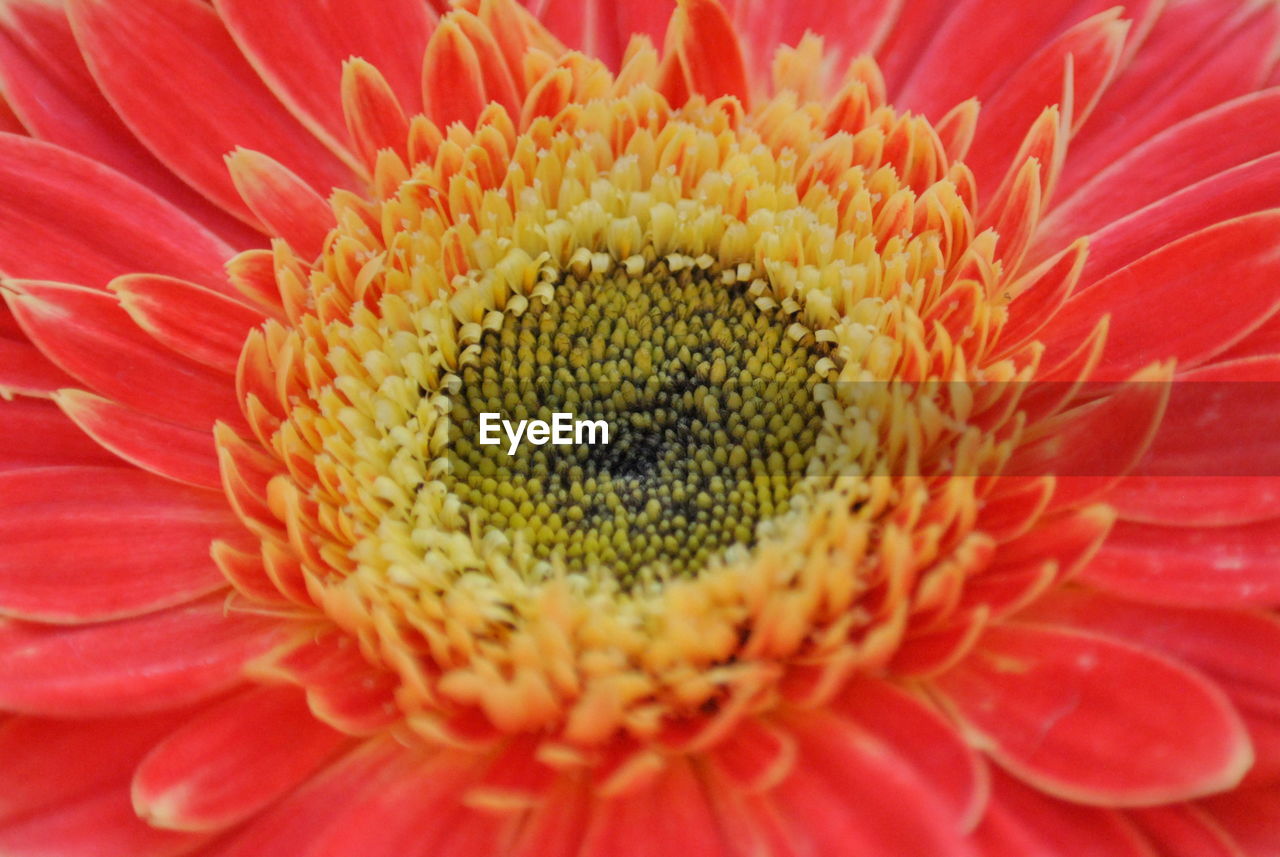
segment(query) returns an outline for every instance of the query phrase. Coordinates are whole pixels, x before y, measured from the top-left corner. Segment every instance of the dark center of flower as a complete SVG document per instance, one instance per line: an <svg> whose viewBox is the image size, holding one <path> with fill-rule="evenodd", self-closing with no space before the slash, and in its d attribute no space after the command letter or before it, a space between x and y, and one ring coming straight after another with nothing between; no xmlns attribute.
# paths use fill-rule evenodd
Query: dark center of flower
<svg viewBox="0 0 1280 857"><path fill-rule="evenodd" d="M576 570L603 566L626 589L654 576L691 576L731 546L751 547L759 524L789 511L795 486L810 464L822 414L813 390L832 373L831 349L770 298L754 298L744 286L695 267L675 271L660 262L634 276L622 268L581 278L566 274L546 298L536 296L520 314L507 310L501 324L484 332L474 359L461 366L459 390L451 396L451 471L444 481L482 530L499 529L517 545L522 540L534 558ZM553 427L559 412L564 445L512 438L520 421L542 421ZM499 443L480 444L486 413L487 438Z"/></svg>

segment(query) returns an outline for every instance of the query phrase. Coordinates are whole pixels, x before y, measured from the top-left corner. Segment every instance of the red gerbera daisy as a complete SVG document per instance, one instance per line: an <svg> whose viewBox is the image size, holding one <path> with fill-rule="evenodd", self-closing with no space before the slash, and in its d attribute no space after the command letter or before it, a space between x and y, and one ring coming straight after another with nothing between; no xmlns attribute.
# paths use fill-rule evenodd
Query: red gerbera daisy
<svg viewBox="0 0 1280 857"><path fill-rule="evenodd" d="M1254 468L1269 460L1272 397L1247 402L1227 381L1274 381L1279 368L1280 6L1232 0L1004 6L983 0L579 2L223 0L0 1L0 293L0 711L0 853L17 856L593 857L682 853L723 857L1280 855L1280 576L1276 571L1279 480L1222 462L1225 429ZM1213 395L1179 402L1174 387L1194 381ZM578 444L547 443L567 415Z"/></svg>

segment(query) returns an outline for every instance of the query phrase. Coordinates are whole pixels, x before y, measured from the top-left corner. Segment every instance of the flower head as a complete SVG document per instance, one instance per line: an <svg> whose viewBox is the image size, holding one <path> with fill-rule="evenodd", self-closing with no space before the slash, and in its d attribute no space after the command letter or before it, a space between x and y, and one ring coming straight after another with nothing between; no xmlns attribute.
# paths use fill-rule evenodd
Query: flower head
<svg viewBox="0 0 1280 857"><path fill-rule="evenodd" d="M1205 476L1215 443L1198 416L1270 412L1220 384L1274 376L1277 95L1268 84L1280 14L1273 5L1198 2L1120 9L992 10L979 3L730 4L699 0L649 7L466 0L436 10L414 0L339 5L262 0L11 0L0 7L0 73L14 133L0 137L3 322L0 419L15 447L0 456L0 707L13 714L0 729L0 849L17 853L593 856L597 854L870 855L1271 853L1277 782L1277 582L1271 564L1273 478ZM1191 408L1169 382L1207 384L1213 407Z"/></svg>

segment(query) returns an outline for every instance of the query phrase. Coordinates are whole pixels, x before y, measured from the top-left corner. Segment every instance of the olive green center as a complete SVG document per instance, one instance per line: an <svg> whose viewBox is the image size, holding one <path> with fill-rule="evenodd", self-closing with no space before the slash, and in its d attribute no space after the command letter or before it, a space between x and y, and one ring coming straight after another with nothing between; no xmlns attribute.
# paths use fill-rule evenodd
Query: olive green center
<svg viewBox="0 0 1280 857"><path fill-rule="evenodd" d="M691 576L734 545L754 545L760 523L786 513L811 459L822 416L813 389L828 379L820 362L831 350L796 322L795 315L712 272L686 268L675 273L660 262L634 277L621 269L580 279L565 275L547 301L535 296L521 315L508 311L500 327L485 332L477 355L461 368L461 387L451 398L451 471L444 481L483 533L496 528L539 560L570 570L603 567L626 589L654 578ZM600 432L573 432L582 443L534 445L525 438L512 455L509 434L497 430L498 444L481 444L481 414L497 414L512 427L520 420L552 421L555 413L571 414L574 421L605 421L610 441L604 445Z"/></svg>

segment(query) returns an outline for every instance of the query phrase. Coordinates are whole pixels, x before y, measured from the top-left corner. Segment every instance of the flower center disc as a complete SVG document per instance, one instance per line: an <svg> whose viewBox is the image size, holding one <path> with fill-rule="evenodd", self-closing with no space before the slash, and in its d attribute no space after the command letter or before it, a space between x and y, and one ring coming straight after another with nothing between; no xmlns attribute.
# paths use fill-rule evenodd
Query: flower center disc
<svg viewBox="0 0 1280 857"><path fill-rule="evenodd" d="M589 747L622 733L649 741L677 717L732 716L772 700L786 664L799 661L813 678L788 693L825 692L851 671L881 666L897 645L910 610L946 609L957 571L943 567L927 601L907 598L921 565L949 550L974 506L975 482L956 483L935 505L923 479L902 476L962 427L949 414L993 403L914 401L901 380L964 378L978 364L993 382L1024 372L1010 361L982 361L1004 317L986 278L995 277L991 237L975 243L969 172L948 162L927 122L870 105L872 88L854 74L837 115L783 96L747 115L733 98L671 105L650 85L619 81L616 94L517 121L492 104L471 130L413 119L406 163L386 153L378 161L376 201L334 194L338 226L315 261L298 260L277 243L273 265L291 324L272 322L247 344L240 381L252 421L287 471L269 480L265 532L296 550L306 592L394 685L394 704L409 730L428 741L473 742L476 714L499 733L535 732ZM959 450L971 457L997 454L999 421ZM601 66L575 64L583 85L613 81ZM560 414L573 443L550 443L546 432ZM862 130L836 133L833 116L874 123Z"/></svg>
<svg viewBox="0 0 1280 857"><path fill-rule="evenodd" d="M460 391L449 396L453 433L450 473L433 487L456 497L481 529L500 531L535 559L531 569L542 578L563 569L604 567L627 588L655 572L661 577L694 575L712 556L734 545L753 545L758 523L787 513L793 488L811 460L822 414L812 392L820 381L835 374L829 346L818 343L806 329L800 342L787 333L794 319L769 301L756 302L739 283L727 284L698 267L674 272L663 261L634 275L621 268L579 279L569 274L549 295L507 309L498 328L486 331L473 354L462 362ZM551 424L562 413L564 444L515 442L512 431L517 421L538 420ZM498 416L510 422L501 435L495 423ZM490 443L480 443L487 416Z"/></svg>

